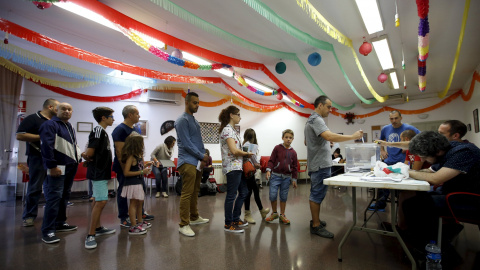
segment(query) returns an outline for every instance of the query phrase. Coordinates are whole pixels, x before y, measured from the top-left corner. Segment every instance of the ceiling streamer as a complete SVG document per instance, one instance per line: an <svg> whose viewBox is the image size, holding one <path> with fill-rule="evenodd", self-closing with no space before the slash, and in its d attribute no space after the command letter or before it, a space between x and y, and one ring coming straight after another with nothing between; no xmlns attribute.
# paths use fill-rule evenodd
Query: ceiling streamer
<svg viewBox="0 0 480 270"><path fill-rule="evenodd" d="M319 27L334 39L340 43L350 48L352 52L355 62L364 81L372 95L374 96L377 101L382 102L386 101L388 98L388 96L382 97L374 90L364 72L360 62L353 47L351 39L344 35L327 21L318 11L308 0L297 0L297 4L316 22ZM286 32L296 37L298 36L291 34L295 32ZM259 2L258 0L254 2Z"/></svg>
<svg viewBox="0 0 480 270"><path fill-rule="evenodd" d="M244 39L225 31L193 14L168 0L150 0L154 3L182 19L205 31L216 35L225 40L248 49L255 52L268 56L286 60L292 60L296 62L312 86L322 95L326 95L312 77L296 54L292 53L278 51L267 48ZM349 85L354 90L353 86L346 75L336 55L332 44L324 41L318 41L315 47L328 51L332 51L341 70L346 78ZM355 107L355 104L344 106L338 104L332 101L333 106L342 110L349 110ZM275 76L269 71L261 69L284 91L284 85L280 85L277 81L271 78ZM370 104L375 101L365 99L355 90L355 94L365 103ZM233 66L242 67L228 62L224 62ZM302 103L299 98L293 95L293 99L298 100ZM304 102L303 104L308 108L308 107ZM290 95L289 91L285 91Z"/></svg>

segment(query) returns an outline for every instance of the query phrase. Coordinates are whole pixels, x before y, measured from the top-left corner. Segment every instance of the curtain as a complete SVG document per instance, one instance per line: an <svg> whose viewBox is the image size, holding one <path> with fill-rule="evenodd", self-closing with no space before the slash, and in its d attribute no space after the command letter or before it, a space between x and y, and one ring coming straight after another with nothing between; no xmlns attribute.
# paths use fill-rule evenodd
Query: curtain
<svg viewBox="0 0 480 270"><path fill-rule="evenodd" d="M15 139L14 135L16 131L17 114L19 98L21 90L23 79L21 76L6 69L2 66L0 66L0 105L1 103L0 126L0 184L6 184L8 174L10 170L9 166L11 165L9 161L12 154L11 150ZM16 183L16 178L11 180Z"/></svg>

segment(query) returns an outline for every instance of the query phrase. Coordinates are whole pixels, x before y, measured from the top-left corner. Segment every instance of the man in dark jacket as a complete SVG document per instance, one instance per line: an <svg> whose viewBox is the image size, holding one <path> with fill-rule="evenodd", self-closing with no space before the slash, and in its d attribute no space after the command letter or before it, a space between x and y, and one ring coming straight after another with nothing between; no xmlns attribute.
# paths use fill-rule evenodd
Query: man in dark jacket
<svg viewBox="0 0 480 270"><path fill-rule="evenodd" d="M78 147L74 127L67 121L71 118L73 110L71 105L67 103L60 103L58 106L58 114L42 124L39 131L41 140L41 150L44 166L47 171L47 179L45 180L44 187L46 202L42 227L42 240L48 244L59 242L61 240L54 234L57 232L76 230L77 226L73 226L66 223L66 208L74 178L77 170L78 164L81 160L81 152Z"/></svg>

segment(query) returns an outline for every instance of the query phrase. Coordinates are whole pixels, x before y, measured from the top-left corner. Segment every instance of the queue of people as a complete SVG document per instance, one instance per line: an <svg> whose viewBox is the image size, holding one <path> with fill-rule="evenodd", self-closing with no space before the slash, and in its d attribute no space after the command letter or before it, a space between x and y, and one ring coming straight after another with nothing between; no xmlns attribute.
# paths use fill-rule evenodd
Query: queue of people
<svg viewBox="0 0 480 270"><path fill-rule="evenodd" d="M108 182L111 178L111 170L116 171L119 184L117 195L118 216L121 227L127 228L130 235L146 234L154 217L144 211L145 185L142 177L151 171L155 174L157 190L156 197L169 197L166 193L168 187L167 168L162 165L161 160L171 160L176 142L178 146L178 159L177 168L182 178L182 188L179 210L179 233L192 238L197 234L191 226L208 223L209 219L201 217L197 206L201 180L213 162L203 143L199 124L194 115L198 111L200 103L198 94L190 91L185 98L185 110L175 122L177 138L170 136L150 154L151 161L144 161L145 149L143 138L134 128L140 117L138 109L132 105L125 106L122 111L124 121L113 130L114 154L113 158L107 128L115 121L112 108L98 107L91 112L98 124L89 135L87 150L82 153L78 147L75 130L69 122L73 112L72 105L52 99L46 100L41 111L27 117L20 125L17 132L17 139L27 142L28 165L30 169L30 182L23 217L23 226L28 227L34 225L43 183L46 203L42 227L42 241L48 244L60 242L57 233L76 230L78 226L67 224L66 208L76 170L83 157L88 165L87 176L93 183L93 195L94 199L90 223L85 240L85 248L92 249L97 247L96 237L117 232L101 225L101 214L108 200ZM465 125L459 121L451 120L441 124L437 132L421 132L413 126L402 124L401 112L393 111L389 114L391 123L382 129L380 142L382 159L388 164L403 162L411 165L410 177L443 187L436 193L417 193L402 199L402 211L404 228L415 235L415 239L430 239L436 218L446 210L445 196L451 192L462 191L480 193L480 151L475 145L461 140L467 131ZM244 166L249 161L255 169L259 168L258 145L254 129L245 130L243 142L235 126L241 122L240 109L232 105L222 110L218 117L221 126L218 131L222 161L222 171L227 180L227 192L224 204L224 232L243 233L248 226L255 223L250 211L250 198L253 194L262 219L269 223L278 219L280 224L289 225L292 221L286 217L286 204L290 187L297 188L298 166L297 154L291 145L294 138L294 131L286 128L282 133L282 142L274 147L268 162L266 177L270 180L269 195L272 210L263 206L254 174L246 174ZM322 182L331 175L332 159L343 158L337 150L331 155L330 144L363 138L363 131L359 130L350 135L343 135L331 132L324 120L332 110L332 102L327 96L319 96L314 103L314 110L305 123L304 140L307 150L307 165L311 183L309 202L311 217L309 228L311 234L332 239L335 235L327 229L327 221L320 218L320 208L329 187ZM382 192L371 209L383 208L388 192ZM277 208L277 197L280 197L280 213ZM251 145L258 146L254 152L249 151ZM245 206L244 220L240 217ZM401 149L408 149L406 155Z"/></svg>

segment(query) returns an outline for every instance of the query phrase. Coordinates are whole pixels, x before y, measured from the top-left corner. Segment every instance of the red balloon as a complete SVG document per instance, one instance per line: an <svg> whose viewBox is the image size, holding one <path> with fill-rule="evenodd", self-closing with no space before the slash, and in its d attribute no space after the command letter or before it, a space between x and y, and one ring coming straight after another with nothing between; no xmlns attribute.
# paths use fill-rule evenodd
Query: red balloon
<svg viewBox="0 0 480 270"><path fill-rule="evenodd" d="M31 2L38 7L36 8L42 9L42 10L50 7L54 4L50 3L36 1Z"/></svg>
<svg viewBox="0 0 480 270"><path fill-rule="evenodd" d="M388 78L388 76L384 73L382 72L378 77L377 79L382 83L384 83Z"/></svg>
<svg viewBox="0 0 480 270"><path fill-rule="evenodd" d="M365 40L361 46L360 45L359 51L362 55L367 56L372 50L372 45L366 41Z"/></svg>
<svg viewBox="0 0 480 270"><path fill-rule="evenodd" d="M283 94L280 92L278 92L276 96L276 97L278 100L282 100L283 98Z"/></svg>

